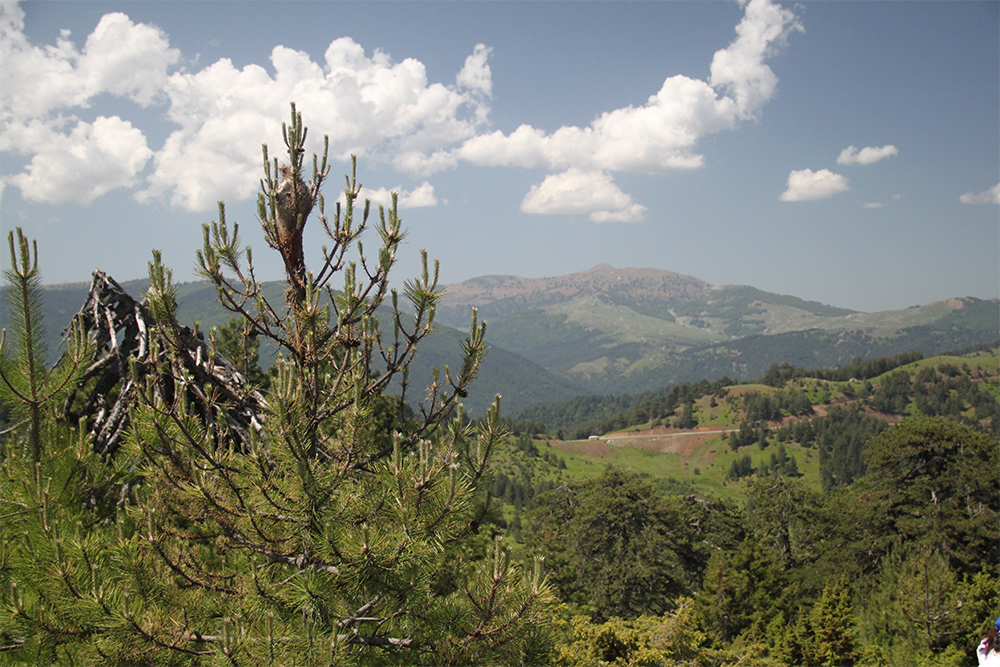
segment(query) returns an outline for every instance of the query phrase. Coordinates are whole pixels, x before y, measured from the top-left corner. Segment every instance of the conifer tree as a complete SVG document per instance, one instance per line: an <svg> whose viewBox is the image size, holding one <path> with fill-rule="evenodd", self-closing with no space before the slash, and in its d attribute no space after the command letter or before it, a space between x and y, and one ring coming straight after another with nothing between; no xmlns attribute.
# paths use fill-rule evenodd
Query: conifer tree
<svg viewBox="0 0 1000 667"><path fill-rule="evenodd" d="M819 600L810 613L809 620L814 639L807 654L812 653L813 659L810 664L838 666L843 665L853 665L856 659L854 620L851 602L851 590L846 580L841 579L826 586Z"/></svg>
<svg viewBox="0 0 1000 667"><path fill-rule="evenodd" d="M218 220L206 226L198 266L248 334L275 342L280 351L275 374L250 428L232 421L226 407L243 384L206 382L206 370L224 361L189 344L191 332L178 325L176 289L157 252L150 266L148 353L130 369L137 397L125 439L109 459L110 472L135 474L105 522L86 520L88 508L69 502L65 522L76 526L71 549L40 536L57 555L49 577L59 596L36 591L37 606L66 616L61 626L46 621L2 627L7 656L29 660L28 647L49 660L93 664L219 664L248 665L337 664L528 664L544 662L549 640L540 614L551 594L538 566L524 574L487 526L493 511L479 489L487 481L490 454L506 433L499 418L499 397L477 427L471 426L460 409L485 351L485 325L473 316L460 367L435 373L422 401L408 410L408 366L420 341L430 333L439 290L436 265L405 285L399 295L388 279L404 234L395 204L378 212L376 253L367 255L360 238L369 227L370 204L355 208L361 189L352 166L343 200L328 220L321 188L328 171L326 156L314 156L312 179L302 176L306 130L293 104L291 123L283 127L289 163L271 161L264 146L265 175L257 207L268 244L283 256L287 285L284 303L268 302L255 275L251 248L241 248L238 225L228 226L221 203ZM315 273L307 269L302 232L314 211L330 242ZM16 597L5 579L5 603ZM400 296L409 304L412 315L404 317ZM391 327L380 329L378 318L391 318Z"/></svg>
<svg viewBox="0 0 1000 667"><path fill-rule="evenodd" d="M90 343L77 328L71 329L66 350L55 368L47 368L41 309L41 283L36 243L29 244L19 227L8 235L12 265L4 274L11 305L13 330L4 330L0 347L0 401L12 414L11 426L0 433L0 610L0 664L53 664L97 657L91 640L100 633L111 633L120 628L103 608L113 604L116 549L112 548L127 531L113 523L123 490L134 476L125 457L106 462L96 455L84 428L75 429L57 417L63 396L83 377Z"/></svg>
<svg viewBox="0 0 1000 667"><path fill-rule="evenodd" d="M0 395L13 410L14 420L23 419L27 425L26 433L33 463L38 463L42 456L42 436L44 411L78 376L85 351L85 340L73 339L65 360L54 369L48 369L41 301L41 276L37 259L37 241L29 244L20 227L8 233L11 267L3 273L13 304L12 313L15 354L9 354L5 345L7 332L5 328L0 345L3 355L0 359Z"/></svg>

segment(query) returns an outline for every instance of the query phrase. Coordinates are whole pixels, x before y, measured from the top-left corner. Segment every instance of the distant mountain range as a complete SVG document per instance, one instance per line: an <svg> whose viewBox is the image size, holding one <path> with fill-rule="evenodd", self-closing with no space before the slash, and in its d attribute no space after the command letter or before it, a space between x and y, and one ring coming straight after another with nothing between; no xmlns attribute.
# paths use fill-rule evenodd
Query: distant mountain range
<svg viewBox="0 0 1000 667"><path fill-rule="evenodd" d="M491 349L466 404L471 414L482 415L495 393L502 393L504 412L509 414L539 402L564 400L580 394L633 394L677 383L719 378L748 379L762 376L773 362L809 368L834 367L854 360L920 349L925 356L1000 340L1000 299L954 298L904 310L863 313L770 293L748 286L714 286L693 277L655 269L615 268L604 263L588 271L558 277L531 279L508 276L484 276L448 286L437 310L437 328L420 349L410 379L429 378L432 367L457 366L472 306L478 309L479 319L488 321L487 336ZM185 325L198 321L203 329L222 324L230 318L215 301L215 290L205 282L178 285L179 317ZM58 347L59 333L83 303L89 284L46 286L44 300L51 350ZM134 296L146 290L145 280L122 284ZM281 300L282 284L267 285L272 299ZM0 322L7 322L5 295L0 291ZM262 358L274 352L263 347Z"/></svg>
<svg viewBox="0 0 1000 667"><path fill-rule="evenodd" d="M1000 299L955 298L905 310L863 313L770 293L748 286L714 286L693 277L655 269L615 268L604 263L588 271L560 277L529 279L507 276L485 276L449 286L438 308L438 322L460 328L472 305L489 324L487 337L492 345L523 356L587 393L635 393L676 383L729 376L736 379L760 377L773 362L811 368L838 366L859 357L867 358L914 350L930 354L996 341L1000 336Z"/></svg>

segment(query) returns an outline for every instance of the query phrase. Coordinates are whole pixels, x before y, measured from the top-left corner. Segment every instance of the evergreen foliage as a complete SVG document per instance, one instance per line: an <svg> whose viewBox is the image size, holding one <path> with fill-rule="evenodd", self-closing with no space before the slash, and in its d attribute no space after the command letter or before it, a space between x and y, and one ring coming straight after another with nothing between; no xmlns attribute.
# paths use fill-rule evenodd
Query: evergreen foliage
<svg viewBox="0 0 1000 667"><path fill-rule="evenodd" d="M262 370L260 363L260 341L249 326L235 316L222 326L212 330L213 340L213 347L220 354L231 361L251 385L263 389L269 388L270 377Z"/></svg>
<svg viewBox="0 0 1000 667"><path fill-rule="evenodd" d="M756 647L733 650L711 648L705 645L705 636L694 619L693 606L690 599L682 599L675 610L659 616L643 615L633 619L611 618L601 623L595 623L586 616L578 615L568 620L556 619L557 628L564 628L568 636L558 644L554 665L561 667L596 667L604 665L616 667L708 667L737 664L746 667L763 667L767 664Z"/></svg>
<svg viewBox="0 0 1000 667"><path fill-rule="evenodd" d="M41 275L38 265L37 241L30 245L19 227L9 233L10 267L4 271L4 278L15 304L11 314L14 354L5 345L7 332L5 327L0 343L0 400L12 414L14 422L20 420L27 422L27 437L33 463L40 463L43 453L42 431L45 414L69 386L78 380L83 370L81 366L87 353L87 342L75 330L70 333L70 346L60 364L50 371L47 360L48 356L41 303Z"/></svg>
<svg viewBox="0 0 1000 667"><path fill-rule="evenodd" d="M867 441L888 427L887 421L866 414L856 406L852 407L834 406L822 417L784 427L776 434L779 439L785 437L801 443L807 443L818 448L820 456L820 475L823 488L828 491L838 486L845 486L864 475L866 469L864 452Z"/></svg>
<svg viewBox="0 0 1000 667"><path fill-rule="evenodd" d="M126 439L102 461L82 430L75 432L39 409L58 394L31 375L32 393L16 392L14 405L38 408L39 419L5 437L0 494L4 501L0 578L2 661L44 664L183 664L278 665L305 664L533 664L545 662L550 640L541 614L550 592L537 564L524 571L488 527L495 513L480 490L487 480L489 459L506 432L499 420L499 399L475 427L462 417L460 404L483 360L485 327L474 315L459 367L436 372L422 402L407 411L408 367L419 342L431 331L438 290L436 268L405 284L403 295L414 315L405 318L387 278L404 235L395 205L379 211L375 255L364 254L359 237L368 229L369 206L354 208L361 188L352 173L332 221L326 217L320 188L327 173L326 156L313 158L313 175L307 184L302 174L305 129L293 105L291 123L283 128L289 163L271 162L264 147L265 174L258 209L268 243L283 256L288 284L283 304L269 302L255 277L251 250L241 248L238 225L228 226L221 203L219 219L205 226L205 245L198 255L201 273L215 285L221 302L238 318L210 355L234 350L247 373L254 364L251 336L270 340L282 350L259 420L239 439L220 404L228 399L186 362L177 317L176 289L157 252L150 267L151 352L141 370L132 363L137 398ZM317 273L307 270L302 249L302 230L314 209L330 242ZM375 313L387 300L392 306L392 337L382 338ZM404 395L388 396L385 389L399 376ZM331 278L342 275L343 287L333 290ZM22 290L30 298L34 285L25 279ZM35 324L33 310L25 308L25 322Z"/></svg>
<svg viewBox="0 0 1000 667"><path fill-rule="evenodd" d="M676 607L678 598L692 594L698 589L705 566L713 550L738 543L740 529L732 520L731 509L725 504L702 503L696 499L665 495L653 484L631 473L610 469L596 480L566 484L537 499L539 507L529 514L526 524L530 525L528 547L543 556L552 581L563 599L588 608L597 622L616 616L632 618L642 614L659 615Z"/></svg>
<svg viewBox="0 0 1000 667"><path fill-rule="evenodd" d="M1000 582L995 573L985 567L975 574L958 575L943 554L928 547L897 550L886 559L859 615L860 641L884 648L887 655L911 656L911 664L967 665L968 646L978 644L991 624L985 620L993 617L997 600L1000 596ZM902 667L903 661L898 659L889 663Z"/></svg>
<svg viewBox="0 0 1000 667"><path fill-rule="evenodd" d="M704 629L712 645L719 648L729 646L741 638L748 644L766 635L769 624L790 606L793 595L782 564L774 551L748 538L734 551L715 551L708 562L700 594L695 598L694 611L699 627Z"/></svg>
<svg viewBox="0 0 1000 667"><path fill-rule="evenodd" d="M1000 581L996 573L1000 496L995 481L1000 445L991 435L964 424L943 418L912 417L895 426L869 433L862 445L866 466L853 480L823 492L779 471L755 472L746 484L746 506L734 507L708 499L679 495L615 468L591 482L572 482L535 498L537 508L528 513L522 529L530 552L542 554L561 601L586 617L555 621L561 665L622 664L753 664L759 660L777 667L834 665L959 667L974 659L974 649L995 617ZM698 647L691 658L656 652L657 638L674 632L671 619L680 619ZM832 418L819 431L836 431L839 422Z"/></svg>
<svg viewBox="0 0 1000 667"><path fill-rule="evenodd" d="M872 439L866 449L866 460L870 473L862 482L864 509L879 518L881 529L873 535L872 549L885 553L898 546L912 549L926 547L944 555L958 574L974 574L983 562L1000 563L1000 545L997 541L998 511L996 473L1000 468L1000 451L996 439L958 423L941 418L914 417Z"/></svg>
<svg viewBox="0 0 1000 667"><path fill-rule="evenodd" d="M13 426L0 433L0 602L5 610L0 617L0 661L16 664L51 664L84 656L96 659L94 637L127 634L128 604L115 584L122 566L118 545L126 526L115 524L116 514L136 477L126 458L104 462L96 455L84 428L76 429L56 417L69 388L81 379L89 352L88 340L75 329L69 336L68 347L55 369L46 367L42 320L38 307L40 275L35 244L30 246L19 228L9 234L11 267L5 274L9 291L18 297L13 310L13 354L4 328L0 353L0 402L13 414Z"/></svg>

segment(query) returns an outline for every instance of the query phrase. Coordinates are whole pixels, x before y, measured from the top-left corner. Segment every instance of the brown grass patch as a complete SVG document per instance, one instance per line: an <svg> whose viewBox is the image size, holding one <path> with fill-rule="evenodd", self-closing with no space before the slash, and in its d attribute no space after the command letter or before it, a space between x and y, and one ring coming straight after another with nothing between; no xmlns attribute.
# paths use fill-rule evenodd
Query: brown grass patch
<svg viewBox="0 0 1000 667"><path fill-rule="evenodd" d="M612 453L608 444L601 440L582 440L580 441L550 441L549 444L558 449L572 453L600 458L609 458Z"/></svg>

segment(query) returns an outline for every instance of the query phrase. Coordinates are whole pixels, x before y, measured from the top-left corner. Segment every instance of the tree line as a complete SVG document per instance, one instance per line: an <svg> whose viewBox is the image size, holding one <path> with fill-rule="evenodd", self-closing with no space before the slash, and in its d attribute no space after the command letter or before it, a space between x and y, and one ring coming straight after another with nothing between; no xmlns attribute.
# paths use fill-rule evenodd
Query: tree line
<svg viewBox="0 0 1000 667"><path fill-rule="evenodd" d="M844 383L852 379L868 380L923 358L922 352L916 351L866 360L857 358L848 364L834 368L808 369L787 364L773 364L761 378L740 382L725 375L712 381L705 380L680 384L635 395L579 396L569 400L556 403L542 403L520 411L515 418L544 424L543 430L554 434L560 428L568 439L579 439L675 416L678 407L710 393L722 399L726 387L742 384L764 384L775 387L782 387L794 380L810 378Z"/></svg>

